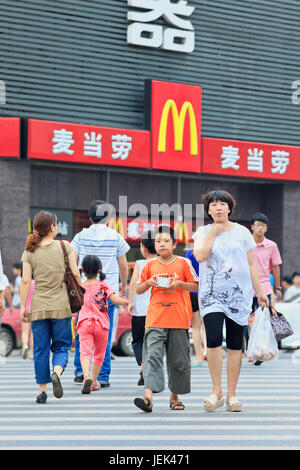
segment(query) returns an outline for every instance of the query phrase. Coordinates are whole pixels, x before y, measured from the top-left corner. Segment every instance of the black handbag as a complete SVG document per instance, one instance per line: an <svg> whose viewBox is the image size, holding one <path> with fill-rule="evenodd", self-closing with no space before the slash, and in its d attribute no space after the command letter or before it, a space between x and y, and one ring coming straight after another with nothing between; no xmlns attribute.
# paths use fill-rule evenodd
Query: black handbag
<svg viewBox="0 0 300 470"><path fill-rule="evenodd" d="M270 306L269 305L270 319L271 325L277 341L280 341L290 336L294 333L292 328L290 324L286 319L282 313L276 311L274 307ZM273 310L276 313L272 313Z"/></svg>

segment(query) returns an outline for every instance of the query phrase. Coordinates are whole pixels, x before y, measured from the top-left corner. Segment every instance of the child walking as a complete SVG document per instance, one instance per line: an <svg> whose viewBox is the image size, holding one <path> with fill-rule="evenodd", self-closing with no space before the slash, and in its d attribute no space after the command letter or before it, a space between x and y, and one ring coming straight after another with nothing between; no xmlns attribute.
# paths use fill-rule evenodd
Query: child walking
<svg viewBox="0 0 300 470"><path fill-rule="evenodd" d="M132 346L136 361L140 368L140 376L138 382L139 387L144 385L143 370L142 358L143 342L145 330L145 323L147 310L149 306L151 290L147 290L143 295L136 295L136 288L139 281L142 270L148 261L149 260L157 257L154 244L154 233L151 231L146 231L141 235L140 250L144 259L136 261L133 273L129 287L129 292L128 299L129 303L128 308L128 312L132 317Z"/></svg>
<svg viewBox="0 0 300 470"><path fill-rule="evenodd" d="M77 328L79 334L80 344L80 358L84 379L81 394L88 394L92 391L99 390L102 386L96 381L101 369L105 354L107 343L110 322L109 321L107 300L109 299L117 305L127 305L129 300L117 297L107 282L104 281L105 275L102 271L102 264L98 257L93 255L88 255L83 258L81 271L85 274L87 281L82 284L86 290L84 297L84 304L79 313ZM94 353L91 377L90 374L90 367L93 350L94 348ZM98 274L100 278L98 281Z"/></svg>
<svg viewBox="0 0 300 470"><path fill-rule="evenodd" d="M150 303L146 316L145 332L143 350L143 371L145 386L145 396L134 400L134 405L146 412L151 412L153 407L153 393L158 393L164 390L164 376L163 365L164 347L166 351L167 366L170 394L170 409L175 410L183 410L185 407L179 399L178 394L185 394L190 392L191 371L190 356L189 331L190 318L186 291L196 291L198 287L198 278L189 260L173 254L176 247L176 240L174 230L169 226L161 226L155 231L155 247L158 257L148 261L141 274L140 282L136 290L137 294L143 294L151 287L151 294Z"/></svg>

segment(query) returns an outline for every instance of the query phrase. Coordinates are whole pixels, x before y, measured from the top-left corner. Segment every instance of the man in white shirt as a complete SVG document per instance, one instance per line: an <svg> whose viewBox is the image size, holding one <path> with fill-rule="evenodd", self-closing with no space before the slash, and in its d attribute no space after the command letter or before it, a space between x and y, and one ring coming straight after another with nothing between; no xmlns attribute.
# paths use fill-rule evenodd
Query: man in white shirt
<svg viewBox="0 0 300 470"><path fill-rule="evenodd" d="M95 255L99 257L102 263L103 272L106 276L106 280L118 296L119 292L119 276L121 281L120 290L120 295L125 295L127 286L128 272L128 265L126 255L130 247L121 235L114 230L106 226L109 216L108 209L108 205L105 201L97 200L92 202L88 211L89 217L92 224L89 228L85 228L75 236L71 243L77 255L78 268L80 268L84 256L89 255ZM105 357L98 379L101 387L110 387L109 378L111 367L111 340L113 325L114 310L115 306L112 302L108 300L108 312L110 320L110 327ZM75 382L83 380L80 361L79 350L79 340L77 335L75 342L75 356L74 360L75 370Z"/></svg>

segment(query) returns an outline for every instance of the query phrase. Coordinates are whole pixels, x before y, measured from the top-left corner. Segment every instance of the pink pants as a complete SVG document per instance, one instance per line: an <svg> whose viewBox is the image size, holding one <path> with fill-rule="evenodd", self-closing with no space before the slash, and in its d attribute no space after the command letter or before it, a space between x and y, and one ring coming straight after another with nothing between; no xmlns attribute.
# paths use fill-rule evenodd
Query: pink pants
<svg viewBox="0 0 300 470"><path fill-rule="evenodd" d="M92 356L93 348L94 352L93 364L98 366L102 365L104 359L107 343L109 330L102 327L102 326L99 320L91 319L85 319L80 322L78 329L80 344L80 359L87 359L91 360Z"/></svg>

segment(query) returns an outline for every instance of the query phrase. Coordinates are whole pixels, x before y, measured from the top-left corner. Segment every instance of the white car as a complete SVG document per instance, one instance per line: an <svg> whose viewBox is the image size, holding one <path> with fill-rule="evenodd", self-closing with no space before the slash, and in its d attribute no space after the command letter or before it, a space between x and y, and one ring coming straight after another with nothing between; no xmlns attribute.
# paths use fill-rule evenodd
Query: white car
<svg viewBox="0 0 300 470"><path fill-rule="evenodd" d="M300 296L292 302L281 302L275 304L275 309L284 315L286 319L290 324L294 332L294 334L286 338L281 341L281 348L285 349L286 348L293 348L295 349L300 347Z"/></svg>

